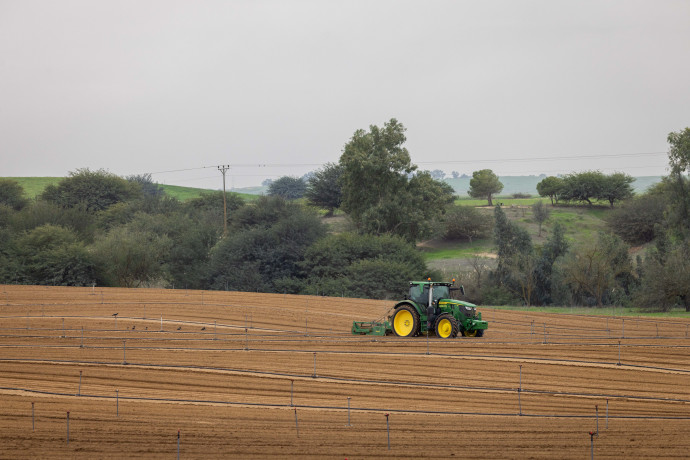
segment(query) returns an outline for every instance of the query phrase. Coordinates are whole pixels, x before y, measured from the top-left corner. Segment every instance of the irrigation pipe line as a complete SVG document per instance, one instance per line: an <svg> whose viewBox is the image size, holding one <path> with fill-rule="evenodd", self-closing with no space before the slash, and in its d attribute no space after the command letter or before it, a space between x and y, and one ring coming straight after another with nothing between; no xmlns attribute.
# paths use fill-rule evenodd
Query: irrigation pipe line
<svg viewBox="0 0 690 460"><path fill-rule="evenodd" d="M586 318L599 321L607 318L621 321L623 319L636 322L647 322L671 324L687 324L687 322L662 319L658 320L632 316L601 315L577 313L572 313L562 312L569 317L575 317ZM539 316L534 316L535 319L545 317L540 315L559 315L559 313L547 312L524 311L516 310L502 309L489 306L481 306L482 310L489 310L493 312L511 312L525 316L530 316L530 314L535 313L539 314Z"/></svg>
<svg viewBox="0 0 690 460"><path fill-rule="evenodd" d="M560 414L530 414L523 411L519 413L505 412L477 412L455 411L440 411L405 409L390 409L376 408L329 406L318 405L280 404L211 400L194 399L160 398L125 396L94 395L83 393L77 397L72 393L53 392L44 390L37 390L14 387L0 387L0 390L9 391L16 391L53 396L100 399L118 399L133 401L179 403L194 404L236 406L243 407L280 408L294 408L345 411L352 410L362 412L381 412L407 414L442 415L451 416L464 415L487 416L521 417L550 418L591 419L592 415ZM631 415L609 415L608 418L622 420L690 420L690 416L653 416Z"/></svg>
<svg viewBox="0 0 690 460"><path fill-rule="evenodd" d="M93 341L130 340L147 341L208 342L229 341L233 339L245 339L246 333L239 332L235 333L206 331L141 331L102 329L89 329L85 332L120 332L118 336L84 336L85 340ZM263 343L284 343L359 344L373 342L413 346L419 344L415 339L390 337L385 339L355 336L310 335L306 338L303 332L292 335L279 334L275 335L251 333L252 339L259 340ZM533 345L544 346L540 339L528 342L488 340L462 337L458 341L450 342L445 339L432 338L432 344L457 345L474 347L494 345ZM38 339L53 340L57 338L80 340L82 335L62 335L63 329L45 328L31 328L31 330L47 332L55 332L59 335L17 334L0 334L0 338ZM553 336L546 345L553 346L584 347L617 347L620 339L616 337L606 338L607 342L581 342L552 340L563 336ZM690 348L690 345L677 345L641 343L629 342L633 340L654 340L662 338L635 337L625 339L624 347L653 348L670 350ZM24 331L26 327L0 329L7 331ZM67 328L63 331L80 332L81 329ZM160 337L161 334L174 334L178 337ZM203 337L188 337L191 335L200 335ZM592 335L581 338L593 339ZM149 334L148 338L140 334ZM135 335L126 335L122 332Z"/></svg>
<svg viewBox="0 0 690 460"><path fill-rule="evenodd" d="M512 394L518 391L518 388L423 383L415 382L391 381L319 375L319 380L328 382L382 385L386 386L467 391L488 391ZM276 377L283 377L289 379L299 379L307 381L313 381L313 374L294 374L272 371L248 370L244 369L203 366L140 363L134 363L128 362L126 367L148 368L174 370L217 371L242 375L264 375ZM522 388L518 392L553 396L569 396L589 398L601 398L648 401L679 403L690 403L690 399L655 397L649 396L606 393L587 393L541 390L533 390ZM116 367L125 366L118 362L84 361L66 360L17 359L9 358L0 360L8 362L29 362L43 364L61 364L94 366L101 365Z"/></svg>
<svg viewBox="0 0 690 460"><path fill-rule="evenodd" d="M203 304L199 302L179 302L155 301L134 303L126 301L95 302L83 302L77 303L73 301L62 303L34 303L10 304L0 305L0 308L5 307L73 306L76 305L133 305L137 306L150 305L184 305L182 306L194 305L202 307L213 306L228 308L256 309L265 308L275 310L275 305L244 305L221 303L210 303L206 301ZM597 315L577 313L566 313L570 317L577 317L590 319L600 321L607 318L617 320L627 320L633 322L639 322L686 325L687 322L667 320L657 320L631 316ZM373 302L386 302L369 299L361 299L338 297L327 297L331 299L347 299L349 305L369 305ZM531 313L542 313L529 311L523 312L516 310L506 310L488 306L480 306L484 310L489 310L495 312L514 312L527 316ZM310 300L314 300L323 298L323 296L296 296L304 298L306 304ZM318 312L321 314L335 316L349 316L344 314L329 312ZM292 307L281 310L286 311L301 310L301 307ZM284 294L276 293L263 293L267 295L279 296ZM228 291L202 291L206 293L226 292ZM196 295L201 296L201 291L193 291ZM558 313L543 312L542 314L556 314ZM89 292L88 296L97 295ZM535 316L535 318L545 318L542 316Z"/></svg>
<svg viewBox="0 0 690 460"><path fill-rule="evenodd" d="M235 334L224 332L214 334L223 336L244 335L240 330L249 329L255 331L276 333L275 337L304 337L305 331L301 329L284 329L253 327L223 323L212 323L169 319L164 322L174 325L182 324L225 329L235 329L240 331ZM624 339L628 340L685 340L689 338L684 335L679 337L671 336L634 336L629 334L625 337L613 336L606 336L549 334L550 339L558 338L612 340ZM362 336L354 336L348 332L335 332L329 330L327 336L322 329L309 334L309 339L320 338L330 339L337 337L354 341L362 341ZM162 334L204 334L209 335L213 332L187 331L162 331L153 329L149 331L137 331L141 333ZM500 334L514 336L521 335L525 336L529 335L535 337L534 342L537 342L542 333L520 332L500 332ZM80 329L68 328L43 328L38 327L30 329L38 331L56 332L69 331L80 331ZM49 318L58 319L91 319L106 320L106 317L76 316L57 316ZM120 320L141 321L147 321L158 324L158 319L152 318L124 317ZM389 342L410 343L410 338L401 338L390 336L385 340ZM123 332L131 330L128 329L87 329L92 332ZM27 330L27 327L16 327L12 328L1 328L0 330L12 331ZM516 343L505 341L489 341L482 339L481 343L485 344L492 343ZM575 342L554 342L550 340L550 345L557 344L570 345ZM256 337L269 337L269 335L252 334ZM366 336L367 341L381 340L369 338L375 336ZM459 340L478 340L475 338L467 338L463 337ZM585 345L597 345L597 344L585 341ZM27 317L11 317L26 319ZM112 317L107 317L107 320L112 320ZM43 318L30 316L29 318Z"/></svg>

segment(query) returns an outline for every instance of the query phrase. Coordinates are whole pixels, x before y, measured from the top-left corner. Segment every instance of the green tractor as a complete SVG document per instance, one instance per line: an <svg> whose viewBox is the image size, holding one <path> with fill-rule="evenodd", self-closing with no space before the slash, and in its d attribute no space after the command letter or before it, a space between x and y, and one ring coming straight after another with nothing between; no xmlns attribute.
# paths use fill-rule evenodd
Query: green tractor
<svg viewBox="0 0 690 460"><path fill-rule="evenodd" d="M387 320L368 322L353 322L352 334L380 335L393 334L402 337L413 337L424 333L428 334L433 331L439 338L455 338L459 333L467 337L482 337L489 324L481 319L481 313L476 311L476 305L467 302L451 299L450 293L455 290L459 291L464 295L463 287L453 287L454 282L435 282L429 281L411 281L408 298L397 303Z"/></svg>

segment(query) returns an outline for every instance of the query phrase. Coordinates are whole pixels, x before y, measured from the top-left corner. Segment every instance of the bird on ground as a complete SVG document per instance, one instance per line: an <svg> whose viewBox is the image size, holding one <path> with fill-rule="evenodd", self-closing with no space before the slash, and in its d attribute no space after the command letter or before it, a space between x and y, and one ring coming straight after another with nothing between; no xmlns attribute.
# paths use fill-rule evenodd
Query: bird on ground
<svg viewBox="0 0 690 460"><path fill-rule="evenodd" d="M135 330L135 326L133 324L132 329L133 330Z"/></svg>
<svg viewBox="0 0 690 460"><path fill-rule="evenodd" d="M115 316L115 317L120 313L115 313L111 316Z"/></svg>
<svg viewBox="0 0 690 460"><path fill-rule="evenodd" d="M177 328L177 330L181 330L181 326Z"/></svg>
<svg viewBox="0 0 690 460"><path fill-rule="evenodd" d="M206 329L207 328L203 327L201 329L202 331Z"/></svg>

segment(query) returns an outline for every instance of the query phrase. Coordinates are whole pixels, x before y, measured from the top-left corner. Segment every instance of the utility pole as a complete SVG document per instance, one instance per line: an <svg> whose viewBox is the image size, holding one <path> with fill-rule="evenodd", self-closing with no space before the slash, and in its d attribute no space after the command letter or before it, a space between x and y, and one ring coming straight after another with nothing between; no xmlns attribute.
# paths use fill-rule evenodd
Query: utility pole
<svg viewBox="0 0 690 460"><path fill-rule="evenodd" d="M226 170L230 169L230 165L219 165L218 170L222 173L223 179L223 192L224 214L224 226L223 237L227 236L227 213L226 190L226 180L225 182L226 174Z"/></svg>

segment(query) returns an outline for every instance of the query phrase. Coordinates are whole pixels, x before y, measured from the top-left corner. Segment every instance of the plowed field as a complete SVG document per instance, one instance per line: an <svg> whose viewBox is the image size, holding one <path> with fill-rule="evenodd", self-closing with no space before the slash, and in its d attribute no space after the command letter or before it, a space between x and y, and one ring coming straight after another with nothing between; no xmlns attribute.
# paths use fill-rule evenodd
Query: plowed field
<svg viewBox="0 0 690 460"><path fill-rule="evenodd" d="M485 337L452 339L351 336L351 321L382 318L395 303L352 299L207 291L2 286L0 301L0 458L174 458L200 458L227 457L370 458L468 457L479 458L590 458L592 430L595 458L687 458L690 447L690 320L584 316L480 309L490 326Z"/></svg>

